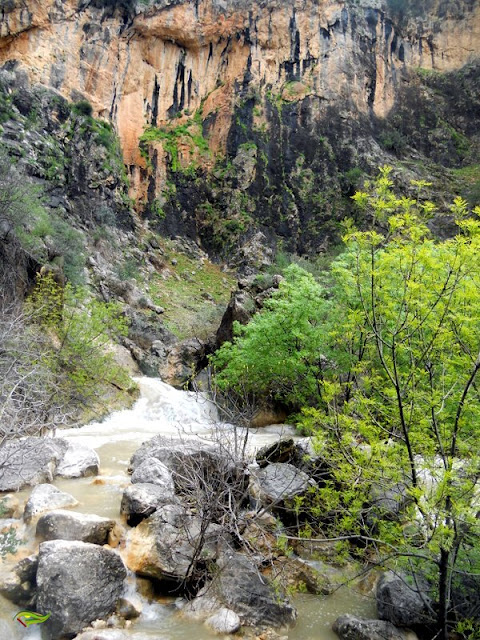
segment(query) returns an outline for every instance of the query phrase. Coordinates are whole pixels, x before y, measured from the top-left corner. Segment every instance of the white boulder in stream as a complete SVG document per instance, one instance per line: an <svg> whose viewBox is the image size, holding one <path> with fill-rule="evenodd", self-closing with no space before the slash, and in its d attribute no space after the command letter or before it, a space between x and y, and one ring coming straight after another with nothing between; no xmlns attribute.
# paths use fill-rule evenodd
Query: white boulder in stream
<svg viewBox="0 0 480 640"><path fill-rule="evenodd" d="M91 514L86 514L62 510L55 510L41 516L37 524L36 533L39 538L46 541L51 540L76 540L101 545L107 544L110 531L115 527L115 521L110 519Z"/></svg>
<svg viewBox="0 0 480 640"><path fill-rule="evenodd" d="M146 458L135 470L132 475L131 480L132 484L141 483L150 483L158 485L162 488L165 493L174 494L174 484L171 472L166 465L159 460L153 457L151 458Z"/></svg>
<svg viewBox="0 0 480 640"><path fill-rule="evenodd" d="M65 478L76 478L97 475L99 471L99 456L94 450L84 445L70 443L56 469L55 475Z"/></svg>
<svg viewBox="0 0 480 640"><path fill-rule="evenodd" d="M0 491L16 491L26 486L33 486L39 483L52 482L58 464L68 447L67 441L60 439L29 437L23 439L13 440L5 444L0 451Z"/></svg>
<svg viewBox="0 0 480 640"><path fill-rule="evenodd" d="M379 620L359 618L349 614L347 614L338 618L332 626L333 631L339 636L341 640L419 640L414 632L403 629L399 629L389 622Z"/></svg>
<svg viewBox="0 0 480 640"><path fill-rule="evenodd" d="M48 484L40 484L34 488L26 504L24 512L24 520L28 523L35 517L40 515L46 512L61 508L77 506L78 502L72 495L61 491L52 485Z"/></svg>
<svg viewBox="0 0 480 640"><path fill-rule="evenodd" d="M37 574L37 612L51 612L51 616L42 626L43 637L47 640L54 640L65 636L72 637L97 619L104 619L115 611L116 605L123 592L126 575L126 569L119 555L114 550L83 542L56 540L40 544Z"/></svg>
<svg viewBox="0 0 480 640"><path fill-rule="evenodd" d="M222 607L205 621L206 626L210 627L214 632L221 634L230 634L235 633L240 629L241 623L239 616L233 611L224 607Z"/></svg>

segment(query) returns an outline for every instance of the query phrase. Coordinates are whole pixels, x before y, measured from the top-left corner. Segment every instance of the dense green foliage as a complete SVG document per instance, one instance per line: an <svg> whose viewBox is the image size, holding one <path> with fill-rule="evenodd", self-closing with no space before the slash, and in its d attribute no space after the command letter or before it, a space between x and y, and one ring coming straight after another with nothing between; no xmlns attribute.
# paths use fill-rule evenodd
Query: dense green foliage
<svg viewBox="0 0 480 640"><path fill-rule="evenodd" d="M458 225L458 235L440 243L430 236L427 223L435 211L433 203L394 195L389 168L383 168L379 178L353 197L371 224L370 231L359 231L347 222L344 237L346 251L334 261L322 285L297 267L287 269L285 283L246 328L237 327L237 340L223 346L214 360L218 370L217 379L222 389L255 390L302 410L301 426L314 434L318 449L330 465L330 479L303 501L308 517L305 534L339 536L364 540L378 562L429 579L434 605L429 608L437 629L445 638L449 627L468 612L458 605L458 594L464 587L465 575L478 575L480 567L477 483L480 441L480 402L476 380L480 365L480 208L469 213L467 203L458 197L450 209ZM420 195L424 183L414 183Z"/></svg>

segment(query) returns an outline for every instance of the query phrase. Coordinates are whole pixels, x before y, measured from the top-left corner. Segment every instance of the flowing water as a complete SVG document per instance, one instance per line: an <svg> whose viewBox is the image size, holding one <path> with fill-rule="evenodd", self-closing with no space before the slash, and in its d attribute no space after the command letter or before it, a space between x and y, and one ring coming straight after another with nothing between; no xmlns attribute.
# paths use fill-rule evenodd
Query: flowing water
<svg viewBox="0 0 480 640"><path fill-rule="evenodd" d="M62 431L58 436L93 447L100 457L100 475L95 478L68 480L57 479L54 484L60 489L73 495L80 503L74 510L118 519L123 489L130 483L127 469L130 457L143 442L158 434L180 436L184 439L207 441L221 429L222 441L236 438L242 442L246 434L230 425L219 423L216 407L204 396L177 390L157 379L139 378L141 396L132 409L114 413L101 423L92 423L82 428ZM376 617L373 600L345 587L328 597L300 594L293 599L299 615L297 624L288 634L289 640L339 640L331 630L331 624L341 614L350 613L366 617ZM177 608L173 599L160 599L152 603L142 598L143 609L141 616L125 631L134 640L143 640L153 638L160 640L185 640L193 636L198 640L206 640L215 637L202 625L187 622L177 615ZM25 629L12 618L19 608L0 597L0 640L40 639L40 627ZM278 425L250 431L248 438L248 448L250 452L275 441L281 436L296 437L291 427ZM21 524L17 534L30 545L31 552L35 551L34 528ZM30 493L30 488L16 494L23 504ZM0 567L4 572L17 558L8 558ZM131 575L127 589L131 594L135 589L135 579Z"/></svg>

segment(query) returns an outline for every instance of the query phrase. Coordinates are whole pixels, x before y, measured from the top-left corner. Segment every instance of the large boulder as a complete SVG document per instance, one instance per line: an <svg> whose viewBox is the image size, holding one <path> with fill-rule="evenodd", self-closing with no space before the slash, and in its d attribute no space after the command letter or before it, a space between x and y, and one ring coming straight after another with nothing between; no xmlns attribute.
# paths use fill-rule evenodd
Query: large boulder
<svg viewBox="0 0 480 640"><path fill-rule="evenodd" d="M129 569L142 576L168 581L178 582L189 579L192 575L193 564L200 559L204 563L215 558L217 554L217 545L222 541L222 528L214 524L204 523L180 504L167 504L157 509L150 517L143 521L134 529L129 532L127 544L127 565Z"/></svg>
<svg viewBox="0 0 480 640"><path fill-rule="evenodd" d="M191 494L197 492L200 486L212 486L220 484L230 484L233 492L243 493L248 481L245 471L241 465L235 463L234 459L218 445L206 442L186 442L179 439L156 436L140 447L131 458L130 468L133 472L133 478L137 470L148 458L154 458L164 464L172 473L176 494Z"/></svg>
<svg viewBox="0 0 480 640"><path fill-rule="evenodd" d="M349 614L347 614L338 618L334 623L332 627L333 631L343 640L417 640L416 634L410 631L399 629L389 622L359 618Z"/></svg>
<svg viewBox="0 0 480 640"><path fill-rule="evenodd" d="M255 500L266 506L272 505L277 506L281 506L287 501L292 499L296 496L304 494L308 489L316 484L306 473L290 464L284 463L273 463L253 475L249 488L250 494Z"/></svg>
<svg viewBox="0 0 480 640"><path fill-rule="evenodd" d="M267 580L261 575L256 565L250 560L241 554L232 551L220 555L217 564L217 569L212 581L206 584L195 599L184 608L185 614L198 619L209 618L224 607L236 613L243 625L257 627L281 627L293 624L296 619L296 610L274 590Z"/></svg>
<svg viewBox="0 0 480 640"><path fill-rule="evenodd" d="M166 465L156 458L150 457L144 460L135 470L132 475L131 480L132 484L141 483L150 483L160 486L165 494L169 494L173 496L174 492L174 484L172 474Z"/></svg>
<svg viewBox="0 0 480 640"><path fill-rule="evenodd" d="M110 531L115 527L115 521L110 519L91 514L85 514L61 510L55 510L44 515L39 518L36 529L37 536L43 540L76 540L101 545L107 544Z"/></svg>
<svg viewBox="0 0 480 640"><path fill-rule="evenodd" d="M163 487L157 484L147 483L138 483L127 486L124 491L121 502L120 513L127 516L127 523L131 526L136 526L143 520L148 517L153 513L162 505L176 502L176 498L172 497L170 493L165 491Z"/></svg>
<svg viewBox="0 0 480 640"><path fill-rule="evenodd" d="M192 458L208 461L216 461L217 453L212 443L185 441L179 438L169 438L162 435L158 435L143 443L139 449L134 453L130 461L129 469L134 473L148 458L154 458L158 460L168 467L172 471L177 471L181 474L184 469L184 465L188 463Z"/></svg>
<svg viewBox="0 0 480 640"><path fill-rule="evenodd" d="M42 483L52 481L58 464L68 447L67 440L60 439L33 437L28 437L21 440L15 440L8 442L0 449L0 491L16 491L26 486L32 486Z"/></svg>
<svg viewBox="0 0 480 640"><path fill-rule="evenodd" d="M381 577L377 586L376 598L378 615L380 619L401 627L413 627L426 624L432 620L431 606L430 599L425 591L420 591L415 587L409 585L404 577L398 574L391 572L386 572Z"/></svg>
<svg viewBox="0 0 480 640"><path fill-rule="evenodd" d="M9 572L3 575L0 581L0 593L6 598L16 604L23 607L31 607L35 605L36 591L36 575L38 563L38 556L34 555L23 559Z"/></svg>
<svg viewBox="0 0 480 640"><path fill-rule="evenodd" d="M24 520L28 523L34 518L46 512L67 507L73 507L78 505L78 501L71 495L58 489L52 485L48 484L40 484L34 488L26 504L24 512Z"/></svg>
<svg viewBox="0 0 480 640"><path fill-rule="evenodd" d="M0 449L0 491L16 491L24 487L51 482L56 475L67 478L81 477L98 474L99 462L97 454L91 449L82 445L70 443L66 440L61 438L45 438L32 436L21 440L10 441Z"/></svg>
<svg viewBox="0 0 480 640"><path fill-rule="evenodd" d="M99 471L99 467L100 463L98 455L94 450L86 446L75 443L70 443L64 453L55 471L55 475L65 478L74 478L92 476L97 475Z"/></svg>
<svg viewBox="0 0 480 640"><path fill-rule="evenodd" d="M126 575L126 569L119 555L109 548L82 542L57 540L41 543L39 549L39 559L37 573L37 610L42 613L51 612L51 616L42 626L42 632L47 640L54 640L65 635L70 637L79 632L95 620L105 618L115 611L117 601L123 592Z"/></svg>

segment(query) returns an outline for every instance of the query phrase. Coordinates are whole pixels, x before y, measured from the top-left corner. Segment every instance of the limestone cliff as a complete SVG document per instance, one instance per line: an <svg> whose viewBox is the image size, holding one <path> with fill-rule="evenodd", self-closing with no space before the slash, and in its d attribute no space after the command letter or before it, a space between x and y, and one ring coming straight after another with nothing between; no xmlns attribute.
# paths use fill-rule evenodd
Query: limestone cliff
<svg viewBox="0 0 480 640"><path fill-rule="evenodd" d="M164 232L190 235L215 252L229 252L235 244L255 243L260 229L263 245L272 231L292 250L309 251L323 246L343 211L337 195L348 195L355 172L368 171L391 153L401 156L405 148L417 150L439 163L455 166L476 161L479 139L474 126L479 103L477 59L480 53L480 2L476 0L427 0L421 14L412 0L153 0L2 0L0 11L0 64L24 68L31 82L46 85L71 100L89 99L97 116L111 120L118 131L134 197ZM423 126L414 120L418 103L428 115ZM454 104L459 97L470 111L463 117Z"/></svg>

